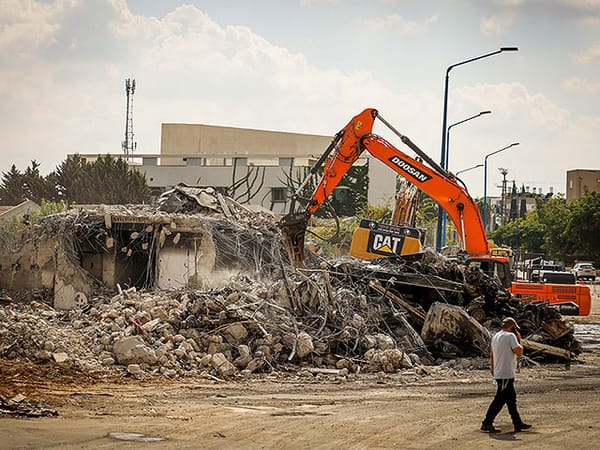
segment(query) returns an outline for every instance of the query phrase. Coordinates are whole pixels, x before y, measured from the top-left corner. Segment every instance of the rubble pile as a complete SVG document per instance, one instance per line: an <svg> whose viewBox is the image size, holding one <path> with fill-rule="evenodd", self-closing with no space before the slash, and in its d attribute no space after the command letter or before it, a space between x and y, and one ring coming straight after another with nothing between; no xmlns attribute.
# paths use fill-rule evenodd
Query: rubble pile
<svg viewBox="0 0 600 450"><path fill-rule="evenodd" d="M381 267L356 261L344 260L325 268L297 271L269 284L243 276L233 279L223 287L206 291L187 289L183 290L142 292L132 288L112 297L98 296L81 309L59 311L40 303L8 305L0 309L0 353L3 358L25 360L36 363L54 363L75 362L88 370L126 369L127 373L138 378L154 374L172 377L201 376L224 379L253 373L321 368L341 373L364 372L394 372L400 369L409 369L426 374L425 364L440 363L445 359L488 355L489 328L498 328L502 317L510 314L521 323L524 337L540 342L562 343L577 355L577 342L556 311L543 305L525 305L512 301L487 302L482 296L471 298L466 293L445 295L426 310L416 297L407 295L415 287L398 285L392 280L382 278ZM429 332L440 307L451 307L459 311L465 322L453 321L443 326L441 335ZM553 340L551 333L558 324L562 326L560 340ZM468 314L469 309L484 320L477 321ZM452 315L446 311L440 314L445 320ZM468 290L477 293L478 287L471 284ZM458 328L458 334L443 334ZM454 263L438 261L439 266Z"/></svg>
<svg viewBox="0 0 600 450"><path fill-rule="evenodd" d="M0 306L0 357L41 364L73 365L88 371L123 371L137 378L158 374L170 377L199 376L223 379L256 373L278 371L304 371L316 373L394 372L404 368L417 374L429 372L426 366L458 358L487 357L491 332L499 328L503 317L512 316L520 323L523 336L538 358L556 357L569 359L581 352L580 343L573 337L573 329L556 310L542 304L523 304L511 297L501 284L474 267L466 268L430 250L406 259L363 261L345 258L325 259L307 258L307 269L291 269L274 215L264 212L254 212L213 189L179 186L161 196L157 205L93 205L46 217L42 223L42 233L64 244L55 259L60 260L63 250L73 266L61 269L62 288L75 285L74 272L91 279L92 295L77 295L73 309L58 310L41 301L15 301L4 295ZM208 260L207 278L222 278L220 283L193 283L194 277L185 278L185 288L160 288L154 272L160 252L165 252L165 258L195 254L192 264ZM145 279L136 287L114 281L124 275ZM107 273L117 289L109 289L102 283ZM163 260L163 270L171 269Z"/></svg>
<svg viewBox="0 0 600 450"><path fill-rule="evenodd" d="M365 296L348 289L336 289L331 298L313 297L303 308L302 316L295 315L282 282L268 285L242 277L223 288L205 292L191 290L168 292L141 292L131 289L111 298L97 297L86 309L61 312L39 303L12 305L0 309L0 350L4 358L17 358L37 363L74 361L91 370L121 366L136 377L159 373L167 376L206 375L228 378L234 375L285 369L292 366L329 367L349 371L394 371L401 367L411 367L420 360L413 345L408 337L404 340L406 351L396 342L402 330L391 336L385 329L394 325L386 323L380 310L386 306L376 301L369 304ZM358 314L356 310L362 310L364 317Z"/></svg>

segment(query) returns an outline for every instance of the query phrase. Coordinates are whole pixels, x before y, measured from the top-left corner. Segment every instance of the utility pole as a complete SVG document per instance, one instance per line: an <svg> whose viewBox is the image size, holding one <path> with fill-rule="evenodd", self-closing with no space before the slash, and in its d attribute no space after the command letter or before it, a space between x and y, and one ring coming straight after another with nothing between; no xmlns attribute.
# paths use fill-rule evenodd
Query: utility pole
<svg viewBox="0 0 600 450"><path fill-rule="evenodd" d="M136 85L135 79L131 79L127 78L125 81L126 103L126 111L125 134L125 139L122 143L122 150L126 159L133 157L133 151L137 148L137 143L134 142L133 121L133 97Z"/></svg>
<svg viewBox="0 0 600 450"><path fill-rule="evenodd" d="M507 190L507 186L506 184L507 182L506 177L508 173L508 170L504 168L499 168L500 173L503 175L501 195L501 225L505 225L506 223L505 213L506 209Z"/></svg>

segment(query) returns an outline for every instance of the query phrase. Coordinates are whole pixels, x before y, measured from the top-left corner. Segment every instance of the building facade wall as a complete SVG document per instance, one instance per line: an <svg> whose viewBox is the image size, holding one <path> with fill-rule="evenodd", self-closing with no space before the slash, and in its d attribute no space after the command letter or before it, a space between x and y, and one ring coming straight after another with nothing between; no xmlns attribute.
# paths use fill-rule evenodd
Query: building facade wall
<svg viewBox="0 0 600 450"><path fill-rule="evenodd" d="M237 155L264 155L296 157L307 156L318 156L322 153L332 140L331 136L314 135L284 132L259 130L196 124L174 124L164 123L161 128L161 156L184 154L204 154L221 155L229 157Z"/></svg>
<svg viewBox="0 0 600 450"><path fill-rule="evenodd" d="M244 204L255 204L277 213L286 212L289 198L282 199L281 194L290 184L290 177L296 187L302 180L303 175L318 159L332 142L332 136L315 135L192 124L163 124L161 130L161 154L134 154L130 164L145 175L149 186L156 194L182 183L192 186L212 186L218 188L231 187L235 182L243 181L232 197L250 190L252 197L249 201L247 194L239 201ZM369 159L368 176L368 202L375 205L393 204L396 184L396 173L375 158L365 153L355 165L364 165ZM99 155L88 154L79 156L88 161L94 161Z"/></svg>
<svg viewBox="0 0 600 450"><path fill-rule="evenodd" d="M234 160L234 164L220 165L200 165L190 164L192 158L186 158L185 165L141 165L136 169L145 174L149 186L157 192L173 187L180 183L184 183L191 186L208 186L225 189L235 185L239 185L237 189L228 195L242 203L259 205L276 213L284 213L290 196L287 190L288 177L297 180L302 177L305 166L295 166L291 158L276 158L280 164L270 165L249 165L246 158Z"/></svg>
<svg viewBox="0 0 600 450"><path fill-rule="evenodd" d="M583 197L586 191L595 192L600 192L600 170L588 169L576 169L574 170L567 171L566 190L566 199L569 201Z"/></svg>
<svg viewBox="0 0 600 450"><path fill-rule="evenodd" d="M286 202L272 202L272 190L286 187L285 180L290 176L296 179L319 158L333 140L331 136L315 135L193 124L165 124L161 127L161 147L160 166L149 169L145 163L139 169L147 174L150 187L173 186L180 182L194 185L217 186L230 186L234 178L230 159L247 157L246 165L256 171L257 166L264 167L264 186L251 201L277 213L285 212ZM373 157L369 157L369 176L368 203L380 205L394 201L396 173ZM174 166L188 166L179 172ZM199 162L194 161L193 154L201 158ZM178 158L169 158L168 155L178 155ZM164 166L170 166L166 174ZM238 169L236 180L241 175Z"/></svg>

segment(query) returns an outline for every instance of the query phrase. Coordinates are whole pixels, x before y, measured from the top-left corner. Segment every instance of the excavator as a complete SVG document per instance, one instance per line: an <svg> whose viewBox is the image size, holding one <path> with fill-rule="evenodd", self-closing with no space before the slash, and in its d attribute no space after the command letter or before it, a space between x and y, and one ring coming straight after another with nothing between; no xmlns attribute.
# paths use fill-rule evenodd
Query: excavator
<svg viewBox="0 0 600 450"><path fill-rule="evenodd" d="M469 265L475 265L488 275L498 278L505 288L523 301L543 301L555 305L562 311L588 316L591 308L591 294L588 286L513 282L507 256L491 254L479 209L462 182L455 176L441 167L406 136L397 130L373 108L368 108L351 119L349 123L334 136L331 143L310 170L307 176L291 198L290 211L280 219L279 225L292 265L299 268L305 265L304 242L310 218L323 204L351 167L365 151L382 162L433 199L445 211L457 230L459 239L459 260ZM423 251L423 236L421 230L412 226L400 226L381 223L363 218L354 235L349 255L362 259L415 255ZM372 132L377 118L409 148L419 156L414 158L401 151L385 139ZM322 166L323 173L304 209L296 212L296 205L301 199L300 194Z"/></svg>

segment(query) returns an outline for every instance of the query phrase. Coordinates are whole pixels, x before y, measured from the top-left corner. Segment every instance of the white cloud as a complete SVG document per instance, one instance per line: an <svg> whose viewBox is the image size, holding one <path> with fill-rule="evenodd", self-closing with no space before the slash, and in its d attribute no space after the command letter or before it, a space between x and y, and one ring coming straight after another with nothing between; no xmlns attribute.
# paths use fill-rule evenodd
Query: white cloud
<svg viewBox="0 0 600 450"><path fill-rule="evenodd" d="M348 1L346 0L300 0L300 4L303 6L313 5L324 4L338 4Z"/></svg>
<svg viewBox="0 0 600 450"><path fill-rule="evenodd" d="M434 15L420 22L409 20L397 14L393 14L380 18L366 20L366 27L374 31L391 30L403 35L413 35L427 31L432 25L438 22L438 16Z"/></svg>
<svg viewBox="0 0 600 450"><path fill-rule="evenodd" d="M497 3L505 7L513 7L518 6L525 3L528 0L497 0Z"/></svg>
<svg viewBox="0 0 600 450"><path fill-rule="evenodd" d="M452 90L449 123L455 122L484 110L492 110L491 114L473 120L452 130L452 141L450 153L450 170L457 170L483 162L484 155L513 142L520 142L520 146L489 159L489 190L500 183L501 177L497 167L505 167L510 171L509 178L522 182L547 189L552 185L556 192L564 192L564 178L566 169L577 167L600 167L600 156L597 151L597 128L600 124L600 118L574 114L556 104L539 92L532 92L520 83L504 83L495 85L481 84ZM464 178L473 196L482 195L481 172L466 173Z"/></svg>
<svg viewBox="0 0 600 450"><path fill-rule="evenodd" d="M543 18L563 21L568 20L573 21L580 25L595 26L600 23L600 0L494 0L492 3L492 9L496 11L492 16L482 19L482 29L487 26L492 30L496 29L499 25L504 24L505 16L509 14L514 18L523 19L529 19L533 18L537 20Z"/></svg>
<svg viewBox="0 0 600 450"><path fill-rule="evenodd" d="M600 10L600 0L560 0L559 2L566 6L573 7L581 10L596 11Z"/></svg>
<svg viewBox="0 0 600 450"><path fill-rule="evenodd" d="M23 169L33 158L43 162L43 170L50 171L69 153L119 153L124 133L125 102L124 79L133 76L137 83L134 105L134 128L138 153L157 153L160 145L160 123L165 122L201 123L332 135L365 107L377 107L382 115L436 160L440 150L441 100L437 84L434 92L407 84L386 86L363 64L357 63L356 70L322 70L303 54L273 44L246 26L224 26L196 7L182 5L160 19L133 15L123 0L34 2L34 0L0 2L0 49L4 55L20 56L0 59L0 104L3 165L0 171L7 170L12 162ZM599 166L597 147L598 119L576 116L553 103L550 99L518 83L495 85L477 85L451 91L449 120L457 121L483 110L492 110L492 114L453 130L451 169L460 169L479 163L482 155L515 140L521 141L522 159L498 159L516 173L521 169L527 178L543 157L545 170L561 179L567 166ZM415 24L399 16L382 23L417 32L436 22L436 17ZM43 40L21 30L40 30ZM479 180L472 187L476 196L481 185Z"/></svg>
<svg viewBox="0 0 600 450"><path fill-rule="evenodd" d="M0 125L6 160L25 167L32 158L48 162L41 167L48 172L69 153L120 152L120 142L123 138L125 110L124 79L133 76L137 83L134 104L134 129L139 153L159 152L160 122L192 122L328 134L333 134L348 118L344 112L355 114L378 99L394 99L367 71L342 72L317 70L304 56L273 45L245 26L220 26L206 14L193 6L180 6L160 20L133 15L122 0L107 0L103 2L56 2L46 6L30 1L0 6L0 15L6 23L19 23L26 29L48 30L44 40L18 40L14 27L5 27L0 32L3 53L11 55L17 47L27 56L26 61L4 58L0 64L3 75L0 81L0 112L4 119Z"/></svg>
<svg viewBox="0 0 600 450"><path fill-rule="evenodd" d="M600 42L599 42L584 50L575 55L574 55L573 59L577 62L582 64L600 62Z"/></svg>
<svg viewBox="0 0 600 450"><path fill-rule="evenodd" d="M498 14L498 15L487 17L482 17L480 20L480 29L483 35L486 36L499 35L505 33L512 24L515 17L511 14Z"/></svg>
<svg viewBox="0 0 600 450"><path fill-rule="evenodd" d="M0 50L6 55L9 50L16 56L24 57L31 51L40 47L44 47L52 43L54 34L57 32L58 26L50 20L56 8L30 0L5 0L0 7Z"/></svg>
<svg viewBox="0 0 600 450"><path fill-rule="evenodd" d="M584 94L591 95L596 95L600 94L600 81L592 81L584 79L577 77L571 77L566 79L562 80L561 84L562 88L568 92Z"/></svg>

